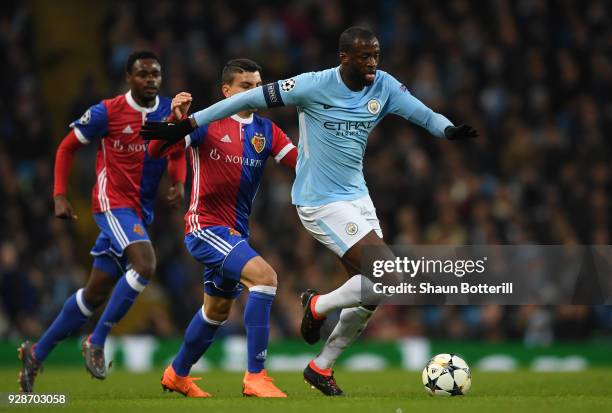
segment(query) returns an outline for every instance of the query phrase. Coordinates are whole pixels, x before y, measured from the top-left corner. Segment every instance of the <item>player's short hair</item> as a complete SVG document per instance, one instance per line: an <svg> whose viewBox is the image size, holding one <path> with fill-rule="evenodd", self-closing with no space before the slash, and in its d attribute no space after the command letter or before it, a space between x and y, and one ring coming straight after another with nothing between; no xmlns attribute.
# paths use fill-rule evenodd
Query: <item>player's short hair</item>
<svg viewBox="0 0 612 413"><path fill-rule="evenodd" d="M354 26L347 29L340 35L339 42L339 52L349 52L352 48L354 44L355 40L371 41L376 39L376 35L370 30L366 28L357 26Z"/></svg>
<svg viewBox="0 0 612 413"><path fill-rule="evenodd" d="M239 58L230 60L226 63L222 71L222 84L231 85L233 81L236 74L240 73L249 72L249 73L256 72L261 72L261 66L254 61L250 59L244 58Z"/></svg>
<svg viewBox="0 0 612 413"><path fill-rule="evenodd" d="M159 64L159 58L154 52L150 51L135 51L129 55L125 67L126 73L131 74L132 69L135 62L140 59L151 59L156 60Z"/></svg>

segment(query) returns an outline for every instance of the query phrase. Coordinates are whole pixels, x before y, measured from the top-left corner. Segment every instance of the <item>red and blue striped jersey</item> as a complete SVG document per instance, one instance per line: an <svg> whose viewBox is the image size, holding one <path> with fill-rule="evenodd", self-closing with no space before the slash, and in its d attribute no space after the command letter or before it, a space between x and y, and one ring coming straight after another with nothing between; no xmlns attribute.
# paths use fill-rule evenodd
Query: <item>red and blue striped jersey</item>
<svg viewBox="0 0 612 413"><path fill-rule="evenodd" d="M193 179L190 207L185 217L187 234L208 226L226 226L240 232L244 237L249 235L248 221L254 198L256 194L263 174L265 162L270 155L278 162L295 147L285 133L269 119L254 115L246 120L235 115L198 128L185 139L189 149L192 167Z"/></svg>
<svg viewBox="0 0 612 413"><path fill-rule="evenodd" d="M92 208L94 213L104 212L116 208L133 208L147 225L153 220L153 208L157 190L167 162L167 158L155 159L149 156L146 143L140 135L141 126L146 120L161 121L170 115L170 98L157 96L153 107L145 108L136 103L130 92L111 99L104 100L88 109L82 117L71 124L79 141L85 144L99 138L96 163L97 181L92 192Z"/></svg>

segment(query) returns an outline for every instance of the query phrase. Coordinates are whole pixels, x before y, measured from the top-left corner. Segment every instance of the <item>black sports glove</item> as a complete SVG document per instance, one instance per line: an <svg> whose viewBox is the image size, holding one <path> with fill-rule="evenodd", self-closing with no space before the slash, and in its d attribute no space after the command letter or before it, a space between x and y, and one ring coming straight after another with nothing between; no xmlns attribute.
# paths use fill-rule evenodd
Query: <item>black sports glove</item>
<svg viewBox="0 0 612 413"><path fill-rule="evenodd" d="M478 133L475 129L470 126L466 124L463 124L457 127L451 126L446 127L444 131L445 137L449 140L457 140L470 139L478 137Z"/></svg>
<svg viewBox="0 0 612 413"><path fill-rule="evenodd" d="M195 128L191 124L190 118L188 118L178 122L167 122L147 121L141 129L140 134L144 140L163 140L167 142L161 148L162 151L179 141L192 132Z"/></svg>

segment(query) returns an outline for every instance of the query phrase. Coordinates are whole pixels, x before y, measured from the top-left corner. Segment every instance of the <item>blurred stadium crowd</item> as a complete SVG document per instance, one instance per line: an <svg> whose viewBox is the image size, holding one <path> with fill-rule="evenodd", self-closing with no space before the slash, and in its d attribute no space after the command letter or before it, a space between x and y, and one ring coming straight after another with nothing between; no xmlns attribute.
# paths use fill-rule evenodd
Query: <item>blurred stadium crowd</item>
<svg viewBox="0 0 612 413"><path fill-rule="evenodd" d="M195 95L195 110L220 99L220 70L229 58L250 57L262 64L264 82L337 65L338 34L349 25L368 25L378 34L382 49L381 68L400 78L417 97L452 120L469 122L479 130L482 137L465 145L439 141L397 117L383 121L371 136L365 161L366 177L387 241L392 244L523 244L609 244L612 220L610 148L605 131L612 128L612 9L606 1L498 0L484 3L476 1L360 1L314 0L210 2L187 0L177 3L168 0L119 2L109 8L101 33L104 58L112 89L97 91L84 72L82 90L76 97L67 124L100 99L125 91L123 66L130 51L149 48L160 54L167 96L185 90ZM74 226L53 218L52 189L54 153L61 136L51 136L47 126L48 115L38 84L29 8L17 6L6 9L0 20L0 51L4 64L0 118L0 281L0 337L37 336L59 311L66 297L87 279L90 261L74 253L85 241L77 236ZM489 340L520 339L543 345L555 339L582 339L612 333L612 310L608 307L567 306L557 307L384 307L365 333L368 337L391 338L410 336ZM251 222L253 244L278 272L280 291L273 308L273 337L297 337L301 313L297 293L309 285L327 291L342 283L345 275L331 252L318 245L302 227L290 202L292 175L270 161ZM151 233L158 255L158 277L120 331L179 336L201 302L200 267L186 252L182 242L182 212L168 209L161 200ZM94 173L93 150L77 157L69 198L87 204ZM297 141L297 116L293 108L265 112ZM225 333L241 332L240 311L235 311ZM94 242L94 228L86 241Z"/></svg>

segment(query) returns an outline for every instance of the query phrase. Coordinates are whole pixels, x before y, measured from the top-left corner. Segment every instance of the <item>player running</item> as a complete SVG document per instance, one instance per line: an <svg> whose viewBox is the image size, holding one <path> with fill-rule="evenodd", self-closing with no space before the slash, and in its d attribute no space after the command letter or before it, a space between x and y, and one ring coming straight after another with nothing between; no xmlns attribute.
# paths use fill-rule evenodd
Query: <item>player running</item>
<svg viewBox="0 0 612 413"><path fill-rule="evenodd" d="M320 353L304 370L304 379L325 394L332 396L343 394L333 378L332 367L343 350L351 344L364 328L382 298L373 293L371 274L361 274L360 266L365 247L376 247L377 259L394 259L394 255L382 239L382 231L363 176L363 158L368 137L373 128L388 114L396 114L426 129L434 136L453 140L477 137L477 132L468 125L455 126L445 117L433 111L409 93L405 86L388 73L378 69L380 47L376 36L366 28L352 27L342 33L339 40L340 66L317 72L304 73L289 79L264 85L194 113L190 118L179 123L146 123L141 133L145 136L159 136L173 142L197 127L245 109L293 105L297 107L300 134L296 175L292 190L292 201L305 228L318 240L337 254L351 277L343 285L328 294L320 295L311 289L301 295L304 312L301 328L302 337L311 345L320 339L320 329L327 315L341 308L340 319Z"/></svg>
<svg viewBox="0 0 612 413"><path fill-rule="evenodd" d="M162 120L170 115L170 98L157 96L162 79L160 61L154 53L145 51L131 54L126 62L126 79L130 89L127 93L101 102L89 108L82 117L71 124L72 131L61 141L56 154L54 195L55 217L62 219L77 219L72 206L66 197L68 177L74 153L95 140L99 140L96 164L97 181L92 191L92 205L94 220L100 229L100 233L91 252L94 257L91 273L87 285L68 298L61 312L36 344L25 341L18 350L22 365L19 381L22 392L32 392L36 376L43 362L57 343L82 326L115 287L109 301L94 331L82 344L85 367L95 378L103 379L107 376L103 349L105 340L112 326L125 315L137 297L144 289L155 272L155 255L146 230L153 219L153 207L159 183L166 166L172 183L168 200L172 205L183 201L186 166L184 150L169 155L169 159L154 159L148 156L145 142L139 135L142 124L147 120Z"/></svg>
<svg viewBox="0 0 612 413"><path fill-rule="evenodd" d="M246 286L249 292L244 314L244 323L247 335L248 368L243 379L243 395L259 397L286 397L285 393L276 387L264 368L268 345L270 312L277 288L277 273L250 245L248 221L254 199L262 177L266 160L270 157L294 170L298 151L283 131L271 121L254 114L254 110L241 110L235 115L200 126L169 149L189 147L193 172L191 204L186 216L185 243L192 256L204 265L204 305L196 312L185 333L184 341L176 357L164 372L161 383L165 390L176 391L188 397L210 397L208 393L199 388L189 374L191 368L214 341L216 331L227 320L232 304ZM234 59L227 63L222 72L222 92L227 97L261 86L260 65L248 59ZM172 100L174 117L181 119L188 111L192 97L187 93L181 93ZM160 156L168 145L163 141L153 141L148 148L152 156Z"/></svg>

